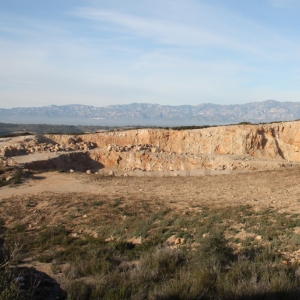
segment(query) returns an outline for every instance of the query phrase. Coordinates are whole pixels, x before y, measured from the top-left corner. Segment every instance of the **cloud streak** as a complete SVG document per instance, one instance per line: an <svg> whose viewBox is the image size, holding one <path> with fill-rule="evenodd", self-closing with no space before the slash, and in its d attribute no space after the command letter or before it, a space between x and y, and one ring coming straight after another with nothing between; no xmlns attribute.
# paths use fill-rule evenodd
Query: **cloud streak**
<svg viewBox="0 0 300 300"><path fill-rule="evenodd" d="M249 55L260 56L266 60L282 58L282 53L286 53L287 49L294 49L290 54L297 56L300 49L300 44L289 40L273 31L265 27L255 23L242 16L231 13L228 17L228 12L223 12L206 6L202 8L207 10L211 20L217 20L212 27L209 23L198 22L198 24L191 25L186 22L167 21L155 18L144 18L113 11L82 7L77 9L74 13L75 16L93 21L99 24L107 23L111 25L112 30L116 31L121 35L129 40L133 37L146 39L155 41L160 46L169 45L177 47L188 48L201 49L201 47L214 48L219 48L224 51L232 51L232 53L239 53Z"/></svg>

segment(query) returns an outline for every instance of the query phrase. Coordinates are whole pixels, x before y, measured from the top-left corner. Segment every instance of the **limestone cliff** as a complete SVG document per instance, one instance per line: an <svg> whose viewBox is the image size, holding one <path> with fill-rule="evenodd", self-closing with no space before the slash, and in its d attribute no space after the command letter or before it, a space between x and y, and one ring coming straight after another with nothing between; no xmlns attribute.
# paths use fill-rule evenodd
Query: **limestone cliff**
<svg viewBox="0 0 300 300"><path fill-rule="evenodd" d="M300 162L300 120L293 122L289 122L255 125L238 125L215 127L193 130L184 130L180 131L156 129L147 129L107 132L103 133L82 135L78 136L82 141L94 143L100 148L104 148L110 145L118 145L123 146L130 145L145 144L152 145L167 153L173 152L179 154L185 153L204 154L250 155L256 157L267 159L286 160Z"/></svg>
<svg viewBox="0 0 300 300"><path fill-rule="evenodd" d="M286 162L300 162L300 121L290 122L255 125L238 125L215 127L193 130L184 130L180 131L159 129L146 129L106 132L91 134L80 135L76 137L77 142L94 144L97 149L90 151L91 157L108 168L115 168L125 170L133 170L137 169L147 171L179 170L196 169L212 169L216 170L229 169L264 169L269 168L262 162L273 162L272 169L278 162L281 167ZM48 138L60 143L67 143L71 136L48 136Z"/></svg>
<svg viewBox="0 0 300 300"><path fill-rule="evenodd" d="M120 170L126 172L138 170L147 171L217 170L241 170L245 169L254 170L274 169L300 163L300 121L255 125L236 125L206 128L205 129L189 130L144 129L106 132L73 136L67 135L51 135L39 136L28 144L22 143L18 145L3 148L0 152L11 154L23 147L28 153L48 152L48 162L39 162L27 161L27 167L36 168L43 166L48 169L54 168L59 169L75 169L82 170L91 168L95 166L94 170L101 168ZM65 151L72 152L66 156Z"/></svg>

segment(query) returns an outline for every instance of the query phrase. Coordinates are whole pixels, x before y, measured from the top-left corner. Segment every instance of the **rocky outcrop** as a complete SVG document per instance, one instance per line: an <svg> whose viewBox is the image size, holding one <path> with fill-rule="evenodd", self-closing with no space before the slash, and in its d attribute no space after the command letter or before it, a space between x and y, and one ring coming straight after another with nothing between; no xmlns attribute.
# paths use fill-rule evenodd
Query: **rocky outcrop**
<svg viewBox="0 0 300 300"><path fill-rule="evenodd" d="M28 144L20 144L7 146L0 149L0 156L4 157L8 157L19 156L28 154L32 153L53 152L57 152L76 151L81 150L86 151L91 149L95 146L91 143L87 142L71 142L66 144L64 143L38 143L35 141Z"/></svg>
<svg viewBox="0 0 300 300"><path fill-rule="evenodd" d="M63 135L59 137L60 142L56 142L55 139L56 136L52 139L48 137L40 135L28 137L22 140L12 144L6 145L0 148L0 164L7 164L10 158L18 156L23 156L28 154L43 153L61 153L79 151L87 151L92 149L96 146L92 143L83 141L79 138L75 136Z"/></svg>
<svg viewBox="0 0 300 300"><path fill-rule="evenodd" d="M255 125L238 125L215 127L202 129L175 131L177 130L145 129L108 132L104 133L81 135L80 138L84 141L94 143L100 148L107 148L108 145L116 145L124 147L130 145L151 145L166 153L175 153L180 154L189 153L193 154L224 155L246 155L266 159L287 160L296 162L300 162L300 121L295 122L289 122Z"/></svg>

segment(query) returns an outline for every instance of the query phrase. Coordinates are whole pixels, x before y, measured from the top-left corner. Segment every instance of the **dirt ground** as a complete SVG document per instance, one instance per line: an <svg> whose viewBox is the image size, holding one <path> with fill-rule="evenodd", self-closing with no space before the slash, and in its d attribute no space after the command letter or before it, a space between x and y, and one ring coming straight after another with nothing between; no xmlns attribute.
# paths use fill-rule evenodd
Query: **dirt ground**
<svg viewBox="0 0 300 300"><path fill-rule="evenodd" d="M152 207L152 211L158 210L165 205L177 214L187 216L194 213L200 212L203 207L216 208L231 206L249 205L256 211L270 208L280 213L285 212L292 214L300 214L300 187L299 182L300 168L282 170L226 174L191 177L119 177L80 173L69 173L49 172L37 174L15 186L5 186L0 188L0 202L6 203L0 210L0 217L5 216L8 228L17 222L11 217L7 217L12 214L4 211L5 207L16 210L23 209L22 223L30 224L31 231L39 226L39 217L49 219L49 224L55 224L64 219L68 222L73 222L73 232L80 232L84 227L86 232L94 233L93 221L99 213L99 208L92 208L95 212L89 211L88 216L77 212L82 204L77 198L86 199L96 195L100 199L113 199L122 197L126 205L139 207L141 201ZM41 263L34 259L29 257L23 261L23 266L32 266L51 275L50 264ZM32 196L39 200L37 206L30 208L28 204ZM82 216L78 219L69 219L74 213ZM24 216L25 210L28 215ZM36 210L41 213L36 214Z"/></svg>
<svg viewBox="0 0 300 300"><path fill-rule="evenodd" d="M174 210L178 210L183 212L193 210L203 206L232 206L244 204L250 204L254 209L267 208L273 208L279 212L300 213L300 188L299 181L300 169L287 169L283 170L227 174L192 177L105 177L98 175L91 175L79 173L61 173L55 172L43 173L36 175L31 179L19 185L13 187L7 186L0 188L0 199L10 198L15 196L16 200L21 196L27 196L41 194L46 192L63 193L80 193L102 195L108 195L111 197L125 197L135 199L153 200L163 202L171 206Z"/></svg>

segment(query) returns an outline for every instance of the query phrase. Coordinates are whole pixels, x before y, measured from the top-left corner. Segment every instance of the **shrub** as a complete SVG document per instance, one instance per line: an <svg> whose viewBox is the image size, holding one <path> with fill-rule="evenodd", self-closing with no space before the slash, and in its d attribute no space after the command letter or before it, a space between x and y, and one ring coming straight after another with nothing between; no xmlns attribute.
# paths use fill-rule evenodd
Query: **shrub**
<svg viewBox="0 0 300 300"><path fill-rule="evenodd" d="M68 292L68 299L71 300L89 300L92 292L92 286L81 281L71 281L64 287Z"/></svg>
<svg viewBox="0 0 300 300"><path fill-rule="evenodd" d="M17 247L13 249L10 245L4 245L4 241L0 239L0 300L16 300L20 298L19 289L17 285L13 282L15 275L13 272L13 270L8 267L10 262L14 257L17 253L19 248Z"/></svg>
<svg viewBox="0 0 300 300"><path fill-rule="evenodd" d="M0 267L0 300L15 300L20 299L19 289L17 285L13 283L14 274L8 268L2 269Z"/></svg>
<svg viewBox="0 0 300 300"><path fill-rule="evenodd" d="M143 255L140 260L140 264L136 271L137 271L136 275L137 279L145 283L154 282L158 282L167 278L172 278L183 264L185 260L185 256L180 250L167 248L158 249L153 252Z"/></svg>
<svg viewBox="0 0 300 300"><path fill-rule="evenodd" d="M197 253L195 257L196 261L206 268L220 269L224 267L231 262L234 258L233 252L231 248L227 246L227 242L222 231L211 231L207 237L203 238L198 248Z"/></svg>
<svg viewBox="0 0 300 300"><path fill-rule="evenodd" d="M20 171L19 169L15 171L13 175L12 182L14 184L19 184L21 181L22 174L21 169Z"/></svg>

